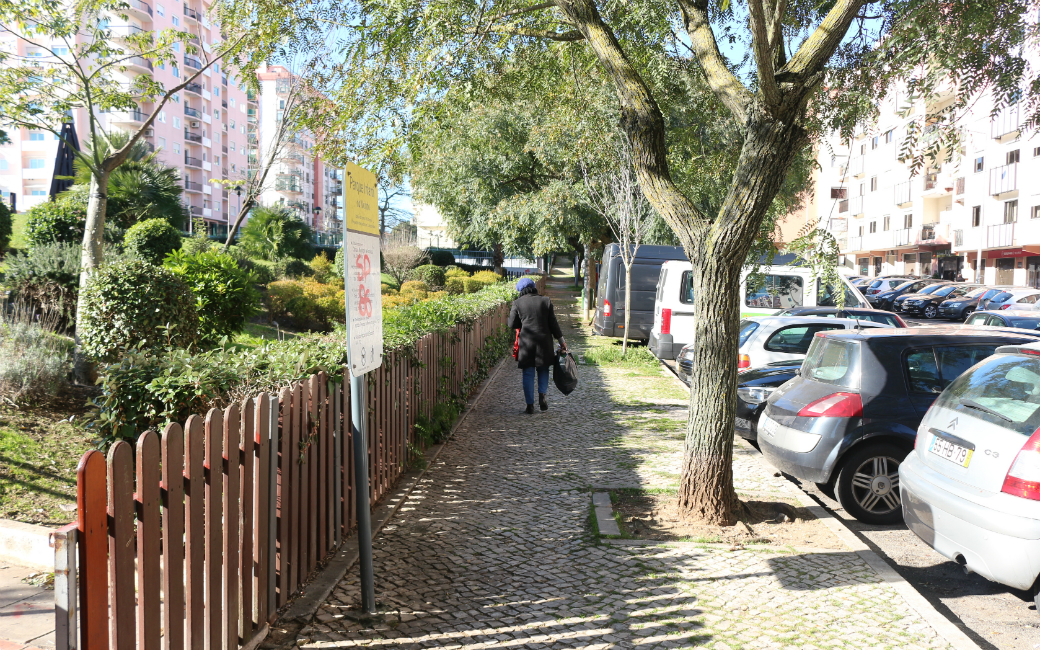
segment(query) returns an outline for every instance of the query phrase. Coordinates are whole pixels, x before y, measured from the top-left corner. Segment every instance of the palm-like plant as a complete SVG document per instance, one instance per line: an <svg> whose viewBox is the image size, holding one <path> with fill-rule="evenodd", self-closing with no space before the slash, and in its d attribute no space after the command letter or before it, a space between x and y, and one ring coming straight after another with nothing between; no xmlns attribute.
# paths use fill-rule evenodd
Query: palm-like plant
<svg viewBox="0 0 1040 650"><path fill-rule="evenodd" d="M164 219L178 229L184 229L187 213L181 199L184 187L179 170L165 165L156 158L156 153L149 150L143 140L139 140L131 150L127 160L110 175L108 189L107 218L121 228L126 228L140 221L156 218ZM67 192L73 194L86 194L92 172L77 158L75 162L75 184ZM115 132L110 135L111 145L118 149L129 139L129 134ZM109 144L101 140L96 140L93 146L100 147L104 156L109 150Z"/></svg>
<svg viewBox="0 0 1040 650"><path fill-rule="evenodd" d="M286 208L277 206L260 206L253 210L241 232L240 246L249 254L261 259L272 260L283 258L308 259L313 252L311 241L311 230L307 224L302 221Z"/></svg>

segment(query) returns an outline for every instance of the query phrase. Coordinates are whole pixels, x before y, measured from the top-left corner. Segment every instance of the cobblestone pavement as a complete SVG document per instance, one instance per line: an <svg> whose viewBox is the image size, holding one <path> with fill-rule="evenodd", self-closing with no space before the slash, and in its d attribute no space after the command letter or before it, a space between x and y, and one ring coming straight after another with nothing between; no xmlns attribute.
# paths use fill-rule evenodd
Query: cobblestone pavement
<svg viewBox="0 0 1040 650"><path fill-rule="evenodd" d="M511 363L505 366L396 516L377 538L374 547L377 600L388 614L385 623L365 627L344 616L359 600L357 568L352 569L296 640L299 647L502 648L942 648L949 646L856 554L840 549L803 553L790 549L736 550L693 544L604 543L592 534L590 486L671 487L678 481L684 396L672 380L654 374L581 366L581 387L567 398L551 391L549 412L523 416L519 372ZM740 492L781 496L790 487L739 446L735 463ZM573 332L567 340L580 349L581 342Z"/></svg>

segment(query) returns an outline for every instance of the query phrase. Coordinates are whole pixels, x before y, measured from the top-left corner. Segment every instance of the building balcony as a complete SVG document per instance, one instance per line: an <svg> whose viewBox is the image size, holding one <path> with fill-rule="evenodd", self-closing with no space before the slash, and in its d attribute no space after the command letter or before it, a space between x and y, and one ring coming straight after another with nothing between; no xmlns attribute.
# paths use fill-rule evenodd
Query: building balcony
<svg viewBox="0 0 1040 650"><path fill-rule="evenodd" d="M959 248L964 246L964 232L961 228L953 231L953 247Z"/></svg>
<svg viewBox="0 0 1040 650"><path fill-rule="evenodd" d="M202 184L194 182L187 180L184 181L185 190L191 192L196 192L201 193L203 188L202 189Z"/></svg>
<svg viewBox="0 0 1040 650"><path fill-rule="evenodd" d="M139 56L133 56L123 61L127 68L140 73L151 73L153 70L153 64L149 60Z"/></svg>
<svg viewBox="0 0 1040 650"><path fill-rule="evenodd" d="M916 239L916 230L912 228L905 228L892 231L892 247L905 246L909 246L914 244Z"/></svg>
<svg viewBox="0 0 1040 650"><path fill-rule="evenodd" d="M851 217L855 217L864 214L864 196L855 196L848 200L848 211Z"/></svg>
<svg viewBox="0 0 1040 650"><path fill-rule="evenodd" d="M221 146L222 152L223 154L227 154L229 152L228 145L223 145Z"/></svg>
<svg viewBox="0 0 1040 650"><path fill-rule="evenodd" d="M1014 229L1015 223L1007 223L1003 224L993 225L987 227L986 238L986 248L999 248L1010 247L1014 245Z"/></svg>
<svg viewBox="0 0 1040 650"><path fill-rule="evenodd" d="M140 0L125 0L128 10L128 12L146 20L151 21L153 14L152 7L147 3Z"/></svg>
<svg viewBox="0 0 1040 650"><path fill-rule="evenodd" d="M956 196L960 196L964 195L965 191L965 177L960 177L955 180L955 187L954 192Z"/></svg>
<svg viewBox="0 0 1040 650"><path fill-rule="evenodd" d="M183 9L185 17L193 20L198 21L201 19L199 12L185 5Z"/></svg>
<svg viewBox="0 0 1040 650"><path fill-rule="evenodd" d="M862 177L865 173L865 156L858 156L851 159L849 169L850 174L854 177Z"/></svg>
<svg viewBox="0 0 1040 650"><path fill-rule="evenodd" d="M184 139L188 142L197 144L201 144L203 140L202 136L200 134L190 131L186 129L184 132Z"/></svg>
<svg viewBox="0 0 1040 650"><path fill-rule="evenodd" d="M202 167L202 162L200 159L185 155L184 164L189 167L200 168Z"/></svg>
<svg viewBox="0 0 1040 650"><path fill-rule="evenodd" d="M192 205L188 208L190 213L193 217L202 215L202 207Z"/></svg>
<svg viewBox="0 0 1040 650"><path fill-rule="evenodd" d="M1018 103L1004 108L1003 108L991 123L991 138L999 140L1006 136L1019 133L1021 122L1020 118L1021 114Z"/></svg>
<svg viewBox="0 0 1040 650"><path fill-rule="evenodd" d="M189 68L192 68L197 70L201 70L201 62L194 57L188 55L184 55L183 60L184 65Z"/></svg>
<svg viewBox="0 0 1040 650"><path fill-rule="evenodd" d="M136 109L128 111L114 111L109 114L109 122L113 124L141 124L146 121L148 116L141 111Z"/></svg>
<svg viewBox="0 0 1040 650"><path fill-rule="evenodd" d="M184 90L186 92L201 96L203 91L202 86L198 83L194 82L187 84Z"/></svg>
<svg viewBox="0 0 1040 650"><path fill-rule="evenodd" d="M848 199L843 199L838 202L838 213L849 213L849 203Z"/></svg>
<svg viewBox="0 0 1040 650"><path fill-rule="evenodd" d="M924 194L930 197L935 197L948 195L952 193L954 189L954 180L950 174L935 170L926 172L924 179Z"/></svg>
<svg viewBox="0 0 1040 650"><path fill-rule="evenodd" d="M227 86L228 84L228 80L227 76L222 76L222 85Z"/></svg>
<svg viewBox="0 0 1040 650"><path fill-rule="evenodd" d="M145 33L149 31L135 25L124 25L120 26L113 26L109 28L110 33L113 39L121 42L125 42L130 38L139 34Z"/></svg>
<svg viewBox="0 0 1040 650"><path fill-rule="evenodd" d="M302 193L302 186L298 178L290 176L284 176L280 175L276 180L276 191L297 194Z"/></svg>
<svg viewBox="0 0 1040 650"><path fill-rule="evenodd" d="M995 168L990 171L990 187L989 191L990 195L995 196L1018 190L1017 179L1017 173L1018 163L1012 163Z"/></svg>
<svg viewBox="0 0 1040 650"><path fill-rule="evenodd" d="M848 253L854 253L863 250L863 236L854 236L852 237L848 237L845 251Z"/></svg>
<svg viewBox="0 0 1040 650"><path fill-rule="evenodd" d="M195 118L200 118L201 114L198 109L192 108L185 104L184 109L184 115Z"/></svg>
<svg viewBox="0 0 1040 650"><path fill-rule="evenodd" d="M894 186L894 195L893 200L895 205L900 206L912 203L911 190L912 183L909 181L898 184Z"/></svg>

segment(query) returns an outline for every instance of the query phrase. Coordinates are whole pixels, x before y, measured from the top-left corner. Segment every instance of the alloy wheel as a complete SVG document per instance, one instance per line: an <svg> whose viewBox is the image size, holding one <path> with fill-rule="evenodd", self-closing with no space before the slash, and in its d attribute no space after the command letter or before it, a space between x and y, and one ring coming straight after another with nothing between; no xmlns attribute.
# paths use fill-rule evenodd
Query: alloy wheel
<svg viewBox="0 0 1040 650"><path fill-rule="evenodd" d="M970 317L973 312L974 314L975 309L970 307L969 307L964 310L963 316L963 320L965 320L969 317Z"/></svg>
<svg viewBox="0 0 1040 650"><path fill-rule="evenodd" d="M858 505L871 514L885 515L901 508L898 469L901 461L887 456L876 456L867 459L857 467L852 478L852 493Z"/></svg>
<svg viewBox="0 0 1040 650"><path fill-rule="evenodd" d="M937 308L933 305L927 305L924 310L924 316L929 319L935 318L937 312Z"/></svg>

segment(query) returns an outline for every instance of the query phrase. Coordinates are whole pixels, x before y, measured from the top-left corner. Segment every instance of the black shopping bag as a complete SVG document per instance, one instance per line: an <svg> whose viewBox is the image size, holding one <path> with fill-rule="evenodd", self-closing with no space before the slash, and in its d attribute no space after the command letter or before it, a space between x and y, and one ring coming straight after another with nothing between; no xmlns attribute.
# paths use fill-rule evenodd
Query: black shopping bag
<svg viewBox="0 0 1040 650"><path fill-rule="evenodd" d="M577 387L578 381L577 365L572 355L569 352L565 353L556 353L553 369L553 380L556 386L564 395L568 395Z"/></svg>

